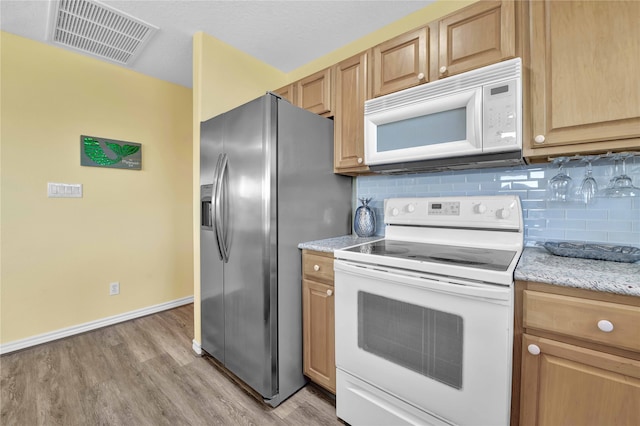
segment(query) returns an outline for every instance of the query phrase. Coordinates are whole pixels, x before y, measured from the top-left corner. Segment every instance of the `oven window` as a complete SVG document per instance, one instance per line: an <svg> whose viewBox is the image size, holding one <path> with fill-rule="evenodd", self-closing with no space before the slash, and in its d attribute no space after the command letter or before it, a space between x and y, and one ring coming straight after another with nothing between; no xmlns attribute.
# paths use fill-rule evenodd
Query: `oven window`
<svg viewBox="0 0 640 426"><path fill-rule="evenodd" d="M444 312L415 305L360 291L358 295L358 344L359 348L392 362L457 389L462 389L463 318L459 316Z"/></svg>
<svg viewBox="0 0 640 426"><path fill-rule="evenodd" d="M462 107L444 111L379 125L377 127L377 151L379 152L433 145L466 140L467 136L467 107Z"/></svg>

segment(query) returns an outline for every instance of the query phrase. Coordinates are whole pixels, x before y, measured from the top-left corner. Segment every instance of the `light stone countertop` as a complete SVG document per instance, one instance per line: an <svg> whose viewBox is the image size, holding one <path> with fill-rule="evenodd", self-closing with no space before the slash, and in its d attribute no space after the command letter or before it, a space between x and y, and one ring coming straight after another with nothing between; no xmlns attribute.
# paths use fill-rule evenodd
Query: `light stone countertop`
<svg viewBox="0 0 640 426"><path fill-rule="evenodd" d="M380 236L366 237L359 237L354 234L307 242L300 243L297 248L322 252L332 253L336 250L360 244L372 241L383 239L384 237Z"/></svg>
<svg viewBox="0 0 640 426"><path fill-rule="evenodd" d="M516 280L538 282L563 286L625 295L640 296L640 263L626 263L586 259L571 258L552 255L543 248L526 247L517 266L514 274Z"/></svg>
<svg viewBox="0 0 640 426"><path fill-rule="evenodd" d="M538 282L562 286L640 297L640 263L625 263L585 259L570 258L552 255L542 248L534 247L525 247L522 255L514 274L516 280ZM380 236L362 238L354 234L320 240L300 243L297 248L331 253L335 250L344 248L359 244L384 238Z"/></svg>

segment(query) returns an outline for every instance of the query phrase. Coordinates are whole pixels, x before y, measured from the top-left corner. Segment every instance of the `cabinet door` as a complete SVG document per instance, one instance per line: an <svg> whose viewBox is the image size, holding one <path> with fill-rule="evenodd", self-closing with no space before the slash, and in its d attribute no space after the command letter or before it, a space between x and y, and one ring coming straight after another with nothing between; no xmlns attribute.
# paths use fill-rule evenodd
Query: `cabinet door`
<svg viewBox="0 0 640 426"><path fill-rule="evenodd" d="M309 76L295 83L295 87L296 105L314 113L328 117L333 115L331 99L331 69L327 68Z"/></svg>
<svg viewBox="0 0 640 426"><path fill-rule="evenodd" d="M335 173L348 172L352 173L368 171L368 167L364 165L364 103L368 98L368 89L367 66L368 54L365 52L341 62L334 67L334 93L335 105L334 128L334 169Z"/></svg>
<svg viewBox="0 0 640 426"><path fill-rule="evenodd" d="M294 84L290 84L288 85L273 91L273 93L277 94L288 101L293 104L295 104L295 95L294 97L295 90L295 86Z"/></svg>
<svg viewBox="0 0 640 426"><path fill-rule="evenodd" d="M640 413L638 403L640 399L640 361L625 358L583 348L548 339L523 334L522 367L521 410L520 425L626 425L637 424ZM530 345L535 345L541 352L537 355L531 354L528 349Z"/></svg>
<svg viewBox="0 0 640 426"><path fill-rule="evenodd" d="M318 283L313 281L303 280L303 364L304 374L323 387L335 393L335 377L336 373L335 360L334 300L333 295L333 286Z"/></svg>
<svg viewBox="0 0 640 426"><path fill-rule="evenodd" d="M525 145L536 151L530 154L542 156L619 149L638 149L640 144L640 95L637 78L640 73L640 39L638 25L640 14L640 2L635 0L610 2L604 1L545 1L530 1L531 37L531 79L532 135L525 135Z"/></svg>
<svg viewBox="0 0 640 426"><path fill-rule="evenodd" d="M429 27L424 27L404 34L373 47L373 66L372 70L373 86L373 96L377 97L427 82L429 74Z"/></svg>
<svg viewBox="0 0 640 426"><path fill-rule="evenodd" d="M481 1L452 14L439 21L439 59L438 74L440 78L460 73L511 58L515 56L515 3L511 0L502 1Z"/></svg>

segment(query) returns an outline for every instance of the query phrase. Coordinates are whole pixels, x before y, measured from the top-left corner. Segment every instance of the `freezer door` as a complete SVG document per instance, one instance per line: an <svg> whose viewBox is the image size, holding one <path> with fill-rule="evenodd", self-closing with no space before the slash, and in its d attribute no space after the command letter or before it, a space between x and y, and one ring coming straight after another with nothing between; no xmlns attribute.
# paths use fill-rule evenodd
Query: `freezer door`
<svg viewBox="0 0 640 426"><path fill-rule="evenodd" d="M224 269L225 291L225 366L268 400L278 392L277 367L277 236L275 227L276 211L276 120L275 98L271 95L266 95L225 114L224 149L227 156L227 164L222 187L224 241L228 254L228 260Z"/></svg>
<svg viewBox="0 0 640 426"><path fill-rule="evenodd" d="M223 264L220 259L215 230L213 212L213 189L216 185L216 165L223 148L222 132L224 120L224 116L219 116L201 123L200 166L201 208L200 252L201 272L201 324L202 340L201 345L204 350L220 361L224 363L224 331Z"/></svg>

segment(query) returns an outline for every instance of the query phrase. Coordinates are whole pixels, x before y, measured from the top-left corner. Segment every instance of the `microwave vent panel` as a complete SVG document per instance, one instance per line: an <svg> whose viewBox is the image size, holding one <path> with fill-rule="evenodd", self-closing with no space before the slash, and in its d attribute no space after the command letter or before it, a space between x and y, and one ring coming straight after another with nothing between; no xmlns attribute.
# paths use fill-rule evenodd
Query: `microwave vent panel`
<svg viewBox="0 0 640 426"><path fill-rule="evenodd" d="M55 0L50 3L48 40L53 43L95 57L123 65L131 65L158 28L141 20L94 0Z"/></svg>
<svg viewBox="0 0 640 426"><path fill-rule="evenodd" d="M495 64L417 86L377 98L365 102L365 114L371 114L388 109L410 105L421 101L426 98L436 98L440 96L478 87L483 85L512 79L521 78L522 71L520 57Z"/></svg>

